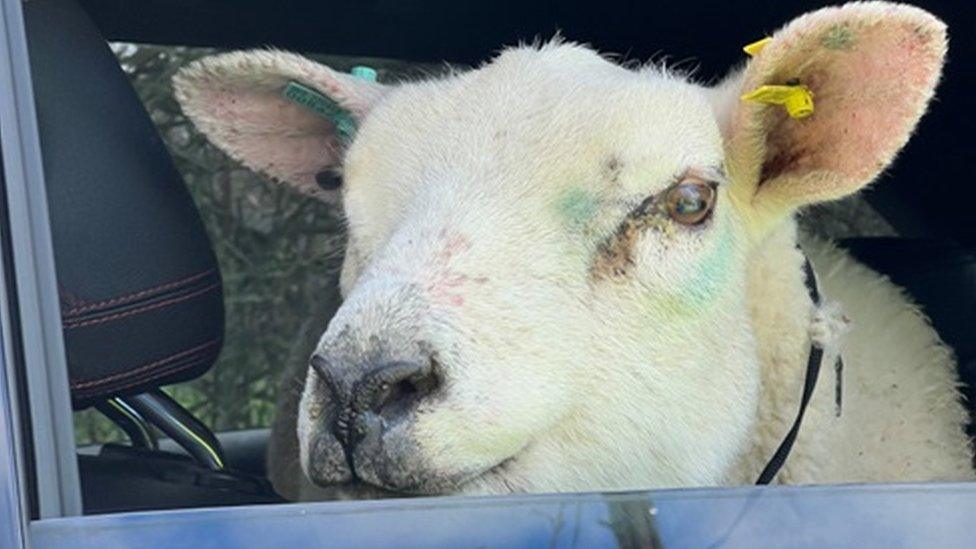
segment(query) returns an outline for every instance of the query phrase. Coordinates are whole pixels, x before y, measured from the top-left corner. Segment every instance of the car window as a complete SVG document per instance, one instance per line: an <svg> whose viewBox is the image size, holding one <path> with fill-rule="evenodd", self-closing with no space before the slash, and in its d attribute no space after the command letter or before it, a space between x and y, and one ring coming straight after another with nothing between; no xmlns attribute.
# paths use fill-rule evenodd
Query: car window
<svg viewBox="0 0 976 549"><path fill-rule="evenodd" d="M104 125L123 132L139 122L156 132L183 182L209 238L219 269L210 264L199 286L180 286L200 274L185 274L95 298L58 286L64 333L121 319L143 322L133 339L155 344L153 317L161 309L221 290L223 338L216 363L204 373L194 345L127 362L132 371L70 378L77 452L86 512L101 513L321 499L363 499L426 495L634 489L717 485L766 484L787 456L818 375L815 436L836 423L849 430L864 413L844 395L878 393L845 364L898 351L900 342L920 334L938 351L902 364L898 356L866 361L878 365L934 364L949 396L958 381L936 312L933 331L911 300L944 283L924 278L891 285L877 254L913 268L904 251L917 243L879 213L878 202L857 194L898 151L895 138L875 139L856 125L824 129L811 147L799 130L841 120L827 115L804 121L814 107L831 113L833 94L817 94L795 77L773 90L804 101L803 117L777 99L757 111L732 83L710 88L720 73L698 78L653 61L641 69L555 37L502 54L475 72L454 74L451 67L396 59L310 54L322 67L282 50L219 56L231 50L112 41L105 55L132 103L149 114ZM790 483L901 480L893 465L879 477L870 468L843 470L808 436L794 476L788 468L779 480ZM713 96L728 94L735 123L769 112L768 142L741 173L734 132ZM877 290L868 311L886 322L905 321L905 338L881 328L843 348L851 322L832 298L858 305L865 289ZM850 86L846 65L826 63L853 45L847 26L835 25L810 47L829 49L822 72L841 75L833 85ZM959 430L967 410L947 396L939 427L960 452L937 454L970 473ZM141 445L123 417L102 415L121 400L141 403L135 422L169 437ZM343 161L364 185L342 185L345 213L327 199L328 177ZM123 337L82 340L78 330L73 348L110 352ZM924 89L941 64L936 55L913 82ZM657 521L644 500L630 525ZM111 390L85 401L84 384L103 383ZM341 306L347 331L327 328ZM759 68L763 40L745 49ZM885 392L907 391L878 372ZM60 101L47 95L47 129ZM72 162L62 162L61 182L72 182ZM140 385L159 369L163 387ZM932 271L953 274L954 255ZM930 451L929 440L912 440L911 450ZM889 73L884 92L902 98ZM451 263L476 248L461 271ZM856 104L851 119L877 106ZM62 220L77 220L74 209L61 208ZM639 264L650 265L646 279L633 274ZM163 238L178 224L158 223ZM838 188L819 189L822 174ZM929 40L918 29L904 40ZM148 197L159 182L147 177ZM422 82L446 73L444 83ZM937 400L911 388L921 401ZM465 294L458 287L490 288Z"/></svg>

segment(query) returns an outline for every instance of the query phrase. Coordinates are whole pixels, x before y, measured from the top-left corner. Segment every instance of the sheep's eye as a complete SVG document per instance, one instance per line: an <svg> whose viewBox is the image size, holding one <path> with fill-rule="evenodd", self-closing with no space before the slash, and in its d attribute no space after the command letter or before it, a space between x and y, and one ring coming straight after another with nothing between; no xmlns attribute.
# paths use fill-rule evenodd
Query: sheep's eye
<svg viewBox="0 0 976 549"><path fill-rule="evenodd" d="M715 189L713 184L699 180L687 179L667 190L666 198L666 205L669 216L676 222L686 225L697 225L707 220L712 211L715 200Z"/></svg>

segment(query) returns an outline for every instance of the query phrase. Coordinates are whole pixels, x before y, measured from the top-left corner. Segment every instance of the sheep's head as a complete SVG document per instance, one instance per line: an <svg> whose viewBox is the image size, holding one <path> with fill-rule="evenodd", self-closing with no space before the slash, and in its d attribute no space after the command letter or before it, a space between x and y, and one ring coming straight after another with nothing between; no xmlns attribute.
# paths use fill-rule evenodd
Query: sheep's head
<svg viewBox="0 0 976 549"><path fill-rule="evenodd" d="M786 25L749 63L714 89L703 87L657 68L627 70L580 46L560 43L510 49L482 68L438 79L390 86L356 79L292 54L270 51L235 53L202 60L180 73L175 86L185 111L211 140L246 165L315 198L340 200L348 222L348 245L341 280L344 303L324 333L311 359L299 416L300 457L305 473L319 485L340 486L359 481L400 492L551 490L720 483L746 445L758 402L759 369L745 294L746 264L763 237L804 204L845 196L872 180L907 140L938 80L945 48L945 26L921 9L868 2L818 11ZM760 85L800 85L813 91L815 113L795 119L779 106L739 100ZM338 121L284 100L281 93L290 81L312 88L339 106L358 126L354 139L336 136ZM322 175L341 167L343 183L337 192Z"/></svg>

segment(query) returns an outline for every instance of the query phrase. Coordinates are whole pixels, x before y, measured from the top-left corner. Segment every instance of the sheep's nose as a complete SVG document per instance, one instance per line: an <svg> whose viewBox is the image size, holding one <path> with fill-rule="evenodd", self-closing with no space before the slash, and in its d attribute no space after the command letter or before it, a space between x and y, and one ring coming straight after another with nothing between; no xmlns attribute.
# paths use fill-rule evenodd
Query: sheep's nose
<svg viewBox="0 0 976 549"><path fill-rule="evenodd" d="M365 368L360 375L350 374L349 370L339 367L332 367L326 360L317 356L312 358L312 366L329 387L339 406L330 429L347 449L353 446L366 435L369 429L391 424L408 415L423 399L436 391L440 385L440 379L432 361L404 362L389 362Z"/></svg>
<svg viewBox="0 0 976 549"><path fill-rule="evenodd" d="M354 407L362 411L371 411L388 420L392 420L409 412L416 404L435 390L440 385L431 361L424 362L395 362L383 365L372 370L357 383L353 392Z"/></svg>

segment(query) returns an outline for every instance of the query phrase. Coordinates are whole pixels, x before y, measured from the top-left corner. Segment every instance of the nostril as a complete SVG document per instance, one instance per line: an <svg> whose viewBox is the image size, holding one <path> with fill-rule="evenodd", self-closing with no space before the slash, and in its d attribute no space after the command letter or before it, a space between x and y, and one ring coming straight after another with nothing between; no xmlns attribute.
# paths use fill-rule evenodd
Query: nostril
<svg viewBox="0 0 976 549"><path fill-rule="evenodd" d="M323 383L327 386L332 395L332 397L341 401L345 398L340 389L343 384L339 383L340 375L328 359L318 354L313 354L308 364Z"/></svg>
<svg viewBox="0 0 976 549"><path fill-rule="evenodd" d="M328 363L325 358L317 354L313 354L309 362L310 367L321 377L324 379L330 377L327 369Z"/></svg>
<svg viewBox="0 0 976 549"><path fill-rule="evenodd" d="M370 401L369 408L387 419L404 414L414 407L424 398L435 392L440 385L440 379L432 363L394 363L385 365L371 373L357 390Z"/></svg>
<svg viewBox="0 0 976 549"><path fill-rule="evenodd" d="M417 393L419 390L417 386L413 381L409 380L405 380L398 383L397 386L398 391L401 395L405 395L409 396L411 394Z"/></svg>
<svg viewBox="0 0 976 549"><path fill-rule="evenodd" d="M399 384L405 393L425 396L435 391L440 386L441 382L435 362L432 361L428 363L426 368L403 380Z"/></svg>
<svg viewBox="0 0 976 549"><path fill-rule="evenodd" d="M437 391L441 384L439 369L433 361L402 361L360 366L333 360L317 354L310 358L309 365L326 387L322 397L328 400L326 412L329 428L347 452L362 440L381 431L384 425L406 416L426 398Z"/></svg>

